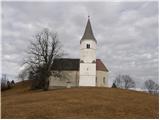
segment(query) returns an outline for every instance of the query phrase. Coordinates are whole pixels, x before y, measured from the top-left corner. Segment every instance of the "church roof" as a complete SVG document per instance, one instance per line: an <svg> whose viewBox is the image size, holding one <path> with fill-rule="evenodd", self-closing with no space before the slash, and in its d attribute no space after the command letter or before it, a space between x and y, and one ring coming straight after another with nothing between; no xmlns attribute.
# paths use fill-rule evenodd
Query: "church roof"
<svg viewBox="0 0 160 120"><path fill-rule="evenodd" d="M78 70L79 68L79 59L74 59L66 58L62 58L60 59L55 59L52 67L52 70Z"/></svg>
<svg viewBox="0 0 160 120"><path fill-rule="evenodd" d="M80 42L81 42L86 39L90 39L96 42L97 42L94 36L91 25L89 17L88 20L85 30L84 34Z"/></svg>
<svg viewBox="0 0 160 120"><path fill-rule="evenodd" d="M96 70L107 71L108 73L108 70L104 64L101 60L102 59L96 59Z"/></svg>
<svg viewBox="0 0 160 120"><path fill-rule="evenodd" d="M80 59L76 59L64 58L59 58L61 59L56 59L55 58L54 63L52 67L52 70L74 70L79 71L79 69ZM96 59L96 70L105 71L109 72L108 71L108 70L100 59Z"/></svg>

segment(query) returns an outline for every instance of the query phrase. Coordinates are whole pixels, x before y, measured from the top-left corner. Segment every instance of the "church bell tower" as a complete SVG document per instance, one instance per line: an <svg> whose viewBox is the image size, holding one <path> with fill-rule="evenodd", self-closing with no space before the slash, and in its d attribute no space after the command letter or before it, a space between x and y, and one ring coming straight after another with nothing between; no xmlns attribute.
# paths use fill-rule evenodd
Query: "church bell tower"
<svg viewBox="0 0 160 120"><path fill-rule="evenodd" d="M88 21L86 26L84 34L81 40L80 41L80 68L79 72L80 70L79 86L96 86L96 46L97 42L94 36L91 25L89 16L88 19Z"/></svg>

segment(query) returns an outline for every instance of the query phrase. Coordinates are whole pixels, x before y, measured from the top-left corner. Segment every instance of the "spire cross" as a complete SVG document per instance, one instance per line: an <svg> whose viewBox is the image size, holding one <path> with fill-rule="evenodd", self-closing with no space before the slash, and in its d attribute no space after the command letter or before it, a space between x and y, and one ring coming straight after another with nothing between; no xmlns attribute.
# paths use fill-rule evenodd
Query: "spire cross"
<svg viewBox="0 0 160 120"><path fill-rule="evenodd" d="M90 16L88 14L88 19L90 19Z"/></svg>

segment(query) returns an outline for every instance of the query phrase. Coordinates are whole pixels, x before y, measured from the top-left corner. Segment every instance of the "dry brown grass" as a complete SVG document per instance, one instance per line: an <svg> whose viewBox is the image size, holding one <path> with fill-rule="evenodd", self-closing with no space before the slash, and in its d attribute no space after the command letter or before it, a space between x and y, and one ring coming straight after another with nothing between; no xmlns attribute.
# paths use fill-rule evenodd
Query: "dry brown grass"
<svg viewBox="0 0 160 120"><path fill-rule="evenodd" d="M22 84L22 83L10 90L2 92L2 118L158 118L159 114L158 107L159 103L158 96L151 95L146 93L126 90L109 88L73 88L69 89L51 90L46 92L42 91L29 91L26 83Z"/></svg>

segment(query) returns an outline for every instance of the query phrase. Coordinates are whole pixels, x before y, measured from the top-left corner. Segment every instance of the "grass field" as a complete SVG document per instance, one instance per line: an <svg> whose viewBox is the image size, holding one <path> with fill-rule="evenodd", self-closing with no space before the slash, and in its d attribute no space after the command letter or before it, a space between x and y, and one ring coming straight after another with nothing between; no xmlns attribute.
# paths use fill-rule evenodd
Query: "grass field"
<svg viewBox="0 0 160 120"><path fill-rule="evenodd" d="M38 90L39 91L34 91L28 90L28 83L19 83L13 88L9 90L2 92L2 118L159 118L159 103L158 96L151 95L146 93L126 90L109 88L91 88L87 87L83 88L73 88L67 89L51 90L46 92Z"/></svg>

